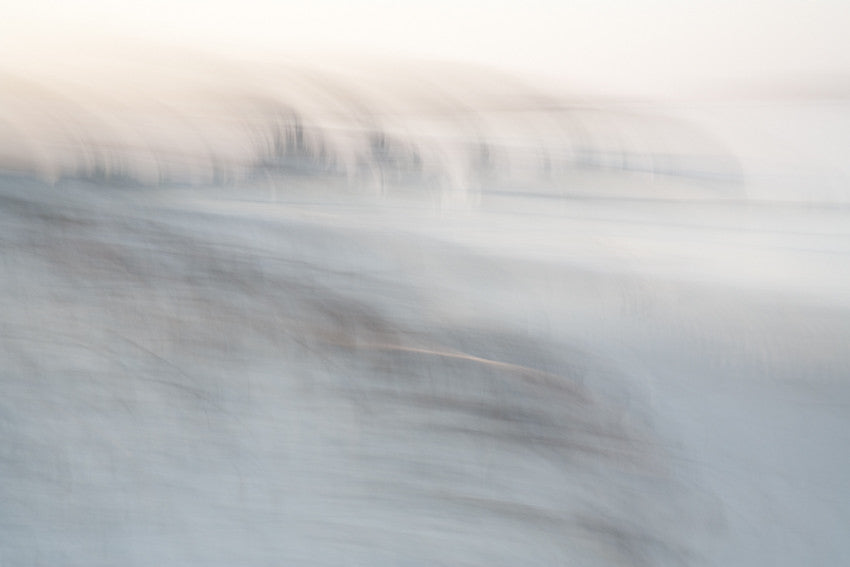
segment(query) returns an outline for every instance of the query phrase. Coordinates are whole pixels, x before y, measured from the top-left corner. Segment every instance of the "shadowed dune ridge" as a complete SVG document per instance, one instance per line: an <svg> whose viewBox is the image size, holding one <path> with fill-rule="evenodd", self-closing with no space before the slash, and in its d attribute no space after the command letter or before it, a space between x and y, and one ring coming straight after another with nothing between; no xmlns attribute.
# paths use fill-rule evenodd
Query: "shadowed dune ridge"
<svg viewBox="0 0 850 567"><path fill-rule="evenodd" d="M258 565L269 560L328 566L343 560L364 565L430 564L547 565L575 559L585 564L681 565L699 557L690 542L717 530L714 499L683 482L682 463L670 458L669 441L657 436L640 399L616 368L580 348L525 336L509 323L440 322L439 302L454 300L427 293L413 282L446 280L401 261L374 231L345 229L311 221L282 223L223 217L104 191L100 185L65 185L62 198L48 185L5 178L0 185L6 277L2 279L3 419L6 442L2 466L0 549L8 564L163 564ZM463 263L462 282L491 263L448 245L395 237L395 244L442 264Z"/></svg>

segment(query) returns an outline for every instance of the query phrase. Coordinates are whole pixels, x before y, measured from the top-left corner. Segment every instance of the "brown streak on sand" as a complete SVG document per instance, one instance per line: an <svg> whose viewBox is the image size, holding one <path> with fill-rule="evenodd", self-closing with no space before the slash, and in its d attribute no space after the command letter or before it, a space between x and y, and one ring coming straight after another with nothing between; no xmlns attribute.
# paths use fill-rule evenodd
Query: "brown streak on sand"
<svg viewBox="0 0 850 567"><path fill-rule="evenodd" d="M332 344L355 349L366 349L401 352L429 355L472 362L519 373L529 378L534 378L547 385L569 390L578 395L579 389L575 385L566 381L562 376L537 369L517 364L485 358L461 352L420 347L416 347L387 343L358 343L333 341Z"/></svg>

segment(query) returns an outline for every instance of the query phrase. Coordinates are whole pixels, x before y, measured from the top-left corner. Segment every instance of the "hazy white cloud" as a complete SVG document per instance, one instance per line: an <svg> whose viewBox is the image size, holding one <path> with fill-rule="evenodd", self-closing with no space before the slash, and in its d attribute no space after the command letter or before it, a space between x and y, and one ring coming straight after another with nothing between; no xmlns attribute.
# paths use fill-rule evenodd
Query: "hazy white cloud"
<svg viewBox="0 0 850 567"><path fill-rule="evenodd" d="M843 24L850 20L850 3L834 1L802 2L793 0L734 2L691 2L668 0L621 1L617 0L583 1L538 0L530 2L447 0L423 2L392 2L385 0L316 0L309 2L254 0L113 2L105 0L70 0L66 3L43 0L4 8L5 22L0 24L7 54L14 53L16 43L27 52L35 41L64 41L65 37L132 36L238 54L321 49L464 60L496 65L583 85L646 92L671 92L729 78L809 72L838 74L850 69L850 43Z"/></svg>

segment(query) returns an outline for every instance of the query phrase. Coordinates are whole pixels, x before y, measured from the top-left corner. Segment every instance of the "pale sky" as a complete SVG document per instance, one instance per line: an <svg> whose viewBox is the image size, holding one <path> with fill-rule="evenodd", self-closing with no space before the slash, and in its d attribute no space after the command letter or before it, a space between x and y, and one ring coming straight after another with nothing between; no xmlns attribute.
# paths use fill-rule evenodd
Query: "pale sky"
<svg viewBox="0 0 850 567"><path fill-rule="evenodd" d="M0 0L0 60L49 44L62 45L67 39L104 36L140 38L241 55L316 49L471 61L544 76L568 84L635 93L673 93L733 79L803 74L847 75L850 68L850 0L715 0L711 1L665 0L534 0L517 1L431 0L426 1L352 0L154 0L131 2L108 0Z"/></svg>

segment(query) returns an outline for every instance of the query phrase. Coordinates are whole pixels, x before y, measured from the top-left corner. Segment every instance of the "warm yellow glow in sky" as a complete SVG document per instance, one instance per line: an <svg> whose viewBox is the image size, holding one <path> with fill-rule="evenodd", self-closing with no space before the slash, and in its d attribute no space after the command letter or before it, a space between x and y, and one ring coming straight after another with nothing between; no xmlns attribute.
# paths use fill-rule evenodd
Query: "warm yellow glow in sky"
<svg viewBox="0 0 850 567"><path fill-rule="evenodd" d="M241 55L319 49L474 61L547 77L570 84L641 93L674 93L729 79L796 74L842 74L850 70L850 2L839 0L721 0L694 2L686 0L542 0L515 1L431 0L426 1L382 0L150 0L143 2L120 2L112 0L40 0L14 3L4 7L0 31L1 58L22 57L52 42L54 48L71 38L107 37L134 37Z"/></svg>

